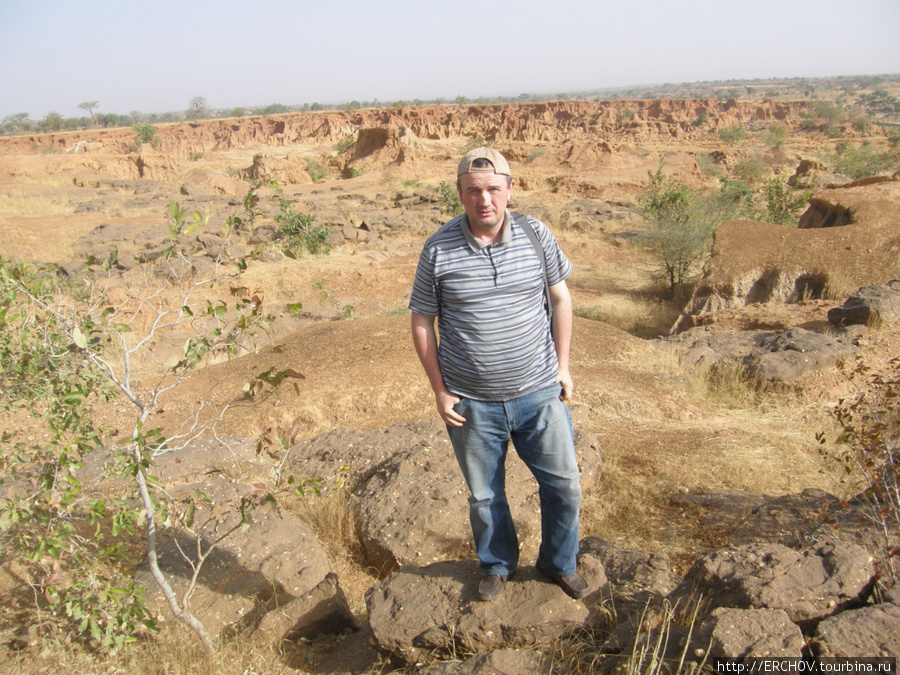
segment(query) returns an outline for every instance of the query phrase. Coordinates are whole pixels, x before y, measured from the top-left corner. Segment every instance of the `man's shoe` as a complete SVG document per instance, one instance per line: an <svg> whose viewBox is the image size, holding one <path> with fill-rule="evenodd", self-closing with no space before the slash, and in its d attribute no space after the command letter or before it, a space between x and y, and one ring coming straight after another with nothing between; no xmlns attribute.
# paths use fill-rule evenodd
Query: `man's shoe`
<svg viewBox="0 0 900 675"><path fill-rule="evenodd" d="M477 600L486 602L494 600L500 595L504 588L508 577L505 575L488 575L483 577L479 585L477 595Z"/></svg>
<svg viewBox="0 0 900 675"><path fill-rule="evenodd" d="M582 576L576 573L565 577L553 574L540 567L537 567L541 572L550 578L563 589L566 594L575 599L583 599L589 594L590 590L588 584Z"/></svg>

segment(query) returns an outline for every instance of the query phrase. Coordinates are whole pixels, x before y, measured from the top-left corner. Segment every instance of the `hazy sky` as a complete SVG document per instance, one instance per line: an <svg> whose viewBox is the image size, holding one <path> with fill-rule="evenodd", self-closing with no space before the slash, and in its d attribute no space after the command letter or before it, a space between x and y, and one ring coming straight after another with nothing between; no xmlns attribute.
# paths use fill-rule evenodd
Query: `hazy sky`
<svg viewBox="0 0 900 675"><path fill-rule="evenodd" d="M0 0L0 118L25 111L36 121L52 110L68 118L87 114L77 104L99 100L98 113L161 112L185 110L193 96L204 96L210 108L379 100L383 101L570 92L601 88L728 79L806 77L900 73L900 0L540 0L461 0L440 2L399 0Z"/></svg>

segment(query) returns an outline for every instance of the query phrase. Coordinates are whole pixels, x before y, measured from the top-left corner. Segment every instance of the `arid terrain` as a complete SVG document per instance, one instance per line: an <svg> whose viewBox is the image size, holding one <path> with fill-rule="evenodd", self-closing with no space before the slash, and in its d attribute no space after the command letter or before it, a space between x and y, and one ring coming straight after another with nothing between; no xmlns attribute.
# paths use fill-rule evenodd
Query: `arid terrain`
<svg viewBox="0 0 900 675"><path fill-rule="evenodd" d="M695 190L712 189L750 158L761 160L765 178L792 176L804 160L822 163L834 152L834 139L803 125L809 101L642 100L481 106L453 106L295 114L160 125L155 145L136 145L131 128L0 138L0 255L25 261L57 263L74 276L88 255L102 261L114 249L123 270L138 269L150 242L164 240L169 202L209 215L204 232L220 233L228 217L245 214L242 202L253 180L277 181L283 198L331 229L331 252L287 257L273 240L245 238L241 245L249 266L239 280L199 290L204 299L243 293L260 298L273 319L270 335L259 335L250 351L201 369L165 397L159 421L171 431L203 401L235 397L250 377L271 367L295 369L306 377L263 401L239 407L218 426L220 436L256 439L264 428L295 429L299 444L341 427L367 432L436 417L432 394L411 345L406 305L421 245L449 216L442 208L440 184L453 184L457 157L476 144L488 144L508 156L516 181L511 208L540 217L554 232L575 268L570 281L576 315L572 360L576 392L571 406L577 426L598 437L603 467L585 497L582 535L601 537L630 548L667 553L682 573L699 554L721 544L722 533L672 498L698 493L747 491L775 497L815 488L846 497L839 470L823 461L815 433L834 431L828 411L849 386L837 368L816 371L779 390L722 389L680 370L674 350L661 349L651 340L668 335L690 297L671 298L655 274L652 258L634 240L645 228L638 202L657 168ZM713 332L800 326L827 332L827 311L843 303L845 295L822 296L725 308L700 322ZM351 561L332 561L355 613L364 614L363 595L378 575ZM160 338L150 359L135 366L147 384L181 353L183 334ZM877 364L899 352L896 327L870 331L861 341L866 354ZM99 420L124 430L133 422L134 411L121 400L95 410ZM262 186L255 229L272 229L280 196ZM887 147L887 132L873 125L862 132L847 124L842 130L844 141ZM883 269L841 280L848 292L890 274ZM741 139L725 143L720 132L738 127L747 131ZM783 143L771 143L772 127L788 130ZM761 247L750 238L740 243L753 252Z"/></svg>

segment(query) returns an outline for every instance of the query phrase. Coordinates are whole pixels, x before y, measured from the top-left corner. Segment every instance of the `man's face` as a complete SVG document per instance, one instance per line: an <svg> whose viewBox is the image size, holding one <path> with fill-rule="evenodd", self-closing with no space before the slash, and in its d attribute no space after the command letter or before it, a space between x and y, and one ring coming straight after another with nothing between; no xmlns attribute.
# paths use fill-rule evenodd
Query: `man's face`
<svg viewBox="0 0 900 675"><path fill-rule="evenodd" d="M503 224L506 208L511 196L512 188L512 183L508 183L508 177L502 174L486 173L469 173L459 176L458 193L466 214L471 228L486 230L493 229Z"/></svg>

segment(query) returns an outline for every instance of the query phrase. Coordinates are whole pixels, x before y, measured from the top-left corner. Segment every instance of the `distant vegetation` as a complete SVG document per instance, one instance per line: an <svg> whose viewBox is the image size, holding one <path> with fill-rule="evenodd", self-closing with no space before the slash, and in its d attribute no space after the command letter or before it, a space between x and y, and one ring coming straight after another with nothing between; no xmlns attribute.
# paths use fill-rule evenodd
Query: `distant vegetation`
<svg viewBox="0 0 900 675"><path fill-rule="evenodd" d="M819 100L809 121L809 125L829 132L836 128L837 123L849 120L855 127L869 124L874 120L900 122L900 98L890 91L900 86L900 74L873 76L852 76L828 78L794 78L716 81L594 90L576 93L542 94L524 93L514 97L505 96L473 98L458 96L452 100L441 98L426 100L418 99L383 102L376 99L369 101L352 101L338 104L306 103L299 105L272 104L255 107L209 108L207 100L201 96L194 97L184 111L145 114L135 111L125 114L94 112L102 105L97 101L80 102L77 106L91 115L66 118L54 110L40 120L32 120L27 112L12 114L0 121L0 135L55 132L130 126L140 123L154 124L256 115L272 115L293 112L313 112L331 110L356 110L364 108L399 108L450 104L469 105L540 102L556 100L590 100L597 101L642 99L791 100L806 99ZM624 108L619 111L617 122L633 116L633 112Z"/></svg>
<svg viewBox="0 0 900 675"><path fill-rule="evenodd" d="M708 253L715 229L726 220L744 219L788 225L796 225L799 214L807 204L809 192L791 189L782 178L777 176L764 180L761 175L741 176L748 180L736 180L721 176L719 189L696 191L663 173L664 162L661 162L656 172L649 172L650 183L647 192L637 199L648 230L639 237L639 242L650 254L657 276L665 283L672 298L676 298L685 293ZM736 166L735 175L740 175L742 167Z"/></svg>

